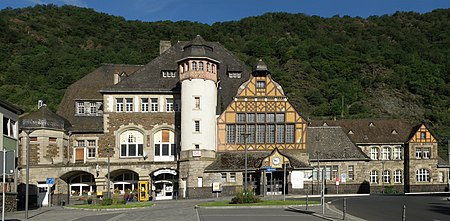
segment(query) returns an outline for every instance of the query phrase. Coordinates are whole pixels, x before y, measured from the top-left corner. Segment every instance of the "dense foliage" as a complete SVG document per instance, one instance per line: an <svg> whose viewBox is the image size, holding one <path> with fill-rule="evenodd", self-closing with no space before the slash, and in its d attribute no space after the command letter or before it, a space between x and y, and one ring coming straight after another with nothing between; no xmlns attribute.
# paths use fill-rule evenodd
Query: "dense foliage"
<svg viewBox="0 0 450 221"><path fill-rule="evenodd" d="M290 100L303 115L311 119L322 117L351 118L377 117L390 118L403 118L416 122L426 120L443 141L450 138L450 8L423 14L408 12L398 12L392 15L376 16L365 18L340 17L324 18L302 14L270 13L237 21L218 23L209 25L185 21L181 22L160 21L154 22L127 21L123 18L96 12L90 9L67 6L60 7L48 5L21 9L5 9L0 11L0 97L16 104L28 111L33 109L38 99L45 100L55 110L67 86L104 63L144 64L158 56L159 40L170 40L174 42L188 40L199 34L209 41L218 41L249 65L254 65L258 58L263 58L269 66L275 79L282 85Z"/></svg>

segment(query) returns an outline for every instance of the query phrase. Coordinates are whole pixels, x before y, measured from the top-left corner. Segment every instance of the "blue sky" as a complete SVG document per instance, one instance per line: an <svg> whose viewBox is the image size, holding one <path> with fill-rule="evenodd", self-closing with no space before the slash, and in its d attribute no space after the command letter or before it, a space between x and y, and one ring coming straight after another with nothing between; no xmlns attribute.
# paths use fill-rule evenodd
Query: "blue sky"
<svg viewBox="0 0 450 221"><path fill-rule="evenodd" d="M378 15L391 14L397 11L413 11L422 13L431 11L440 8L450 8L450 0L0 0L0 10L7 7L18 8L32 6L36 4L47 4L52 3L58 5L68 4L83 7L92 8L97 11L113 15L122 16L128 20L154 21L167 20L175 21L186 20L210 24L217 22L236 20L246 17L259 15L269 12L278 12L301 13L309 15L316 15L324 17L330 17L336 15L345 15L367 17L371 15Z"/></svg>

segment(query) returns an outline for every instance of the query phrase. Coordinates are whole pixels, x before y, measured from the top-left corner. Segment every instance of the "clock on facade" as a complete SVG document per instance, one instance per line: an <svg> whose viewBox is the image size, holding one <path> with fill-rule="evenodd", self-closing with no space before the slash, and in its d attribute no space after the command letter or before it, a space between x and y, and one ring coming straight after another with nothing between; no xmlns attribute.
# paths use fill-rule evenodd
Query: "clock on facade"
<svg viewBox="0 0 450 221"><path fill-rule="evenodd" d="M276 165L280 164L281 161L279 157L276 156L272 158L272 162L275 166Z"/></svg>

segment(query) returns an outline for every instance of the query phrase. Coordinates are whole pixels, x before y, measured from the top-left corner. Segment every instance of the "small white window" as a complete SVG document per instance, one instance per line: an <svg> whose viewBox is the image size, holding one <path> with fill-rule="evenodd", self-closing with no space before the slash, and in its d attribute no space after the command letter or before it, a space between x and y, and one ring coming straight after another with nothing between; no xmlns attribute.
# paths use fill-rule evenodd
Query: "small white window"
<svg viewBox="0 0 450 221"><path fill-rule="evenodd" d="M416 171L416 181L419 182L430 182L430 174L428 170L423 168Z"/></svg>
<svg viewBox="0 0 450 221"><path fill-rule="evenodd" d="M382 173L382 179L383 183L390 183L390 171L388 170L384 170Z"/></svg>
<svg viewBox="0 0 450 221"><path fill-rule="evenodd" d="M194 97L194 103L195 101L194 108L198 110L199 108L200 110L200 97Z"/></svg>
<svg viewBox="0 0 450 221"><path fill-rule="evenodd" d="M228 182L236 182L236 173L230 173L230 181Z"/></svg>
<svg viewBox="0 0 450 221"><path fill-rule="evenodd" d="M430 157L430 148L426 147L428 148L423 148L423 159L429 159Z"/></svg>
<svg viewBox="0 0 450 221"><path fill-rule="evenodd" d="M422 149L420 148L416 148L416 159L421 159L422 157Z"/></svg>
<svg viewBox="0 0 450 221"><path fill-rule="evenodd" d="M149 99L147 98L142 98L141 101L141 112L148 112L149 108Z"/></svg>
<svg viewBox="0 0 450 221"><path fill-rule="evenodd" d="M116 101L116 112L122 112L124 111L124 107L123 98L117 98Z"/></svg>
<svg viewBox="0 0 450 221"><path fill-rule="evenodd" d="M126 100L126 112L132 112L133 110L133 98L128 98L124 99Z"/></svg>
<svg viewBox="0 0 450 221"><path fill-rule="evenodd" d="M151 98L151 112L158 112L158 98Z"/></svg>
<svg viewBox="0 0 450 221"><path fill-rule="evenodd" d="M264 81L257 81L256 84L256 88L259 89L264 89L266 86L266 82Z"/></svg>
<svg viewBox="0 0 450 221"><path fill-rule="evenodd" d="M172 98L168 98L167 100L166 98L166 112L173 112L174 110L174 105L173 100Z"/></svg>
<svg viewBox="0 0 450 221"><path fill-rule="evenodd" d="M402 171L400 170L396 170L394 173L394 183L402 183Z"/></svg>
<svg viewBox="0 0 450 221"><path fill-rule="evenodd" d="M221 173L221 182L223 183L227 182L227 173Z"/></svg>
<svg viewBox="0 0 450 221"><path fill-rule="evenodd" d="M377 147L371 147L370 152L370 158L373 160L378 160L379 150Z"/></svg>
<svg viewBox="0 0 450 221"><path fill-rule="evenodd" d="M85 114L85 103L83 102L77 102L77 114L81 115Z"/></svg>
<svg viewBox="0 0 450 221"><path fill-rule="evenodd" d="M394 147L394 160L401 160L402 158L402 152L401 147Z"/></svg>
<svg viewBox="0 0 450 221"><path fill-rule="evenodd" d="M203 71L204 69L204 63L203 62L199 62L199 71Z"/></svg>
<svg viewBox="0 0 450 221"><path fill-rule="evenodd" d="M196 132L200 132L200 121L194 121L195 125L195 129L194 127L195 131Z"/></svg>
<svg viewBox="0 0 450 221"><path fill-rule="evenodd" d="M354 180L354 167L353 165L349 165L348 168L348 180Z"/></svg>
<svg viewBox="0 0 450 221"><path fill-rule="evenodd" d="M198 183L197 181L198 187L203 187L203 177L198 177Z"/></svg>
<svg viewBox="0 0 450 221"><path fill-rule="evenodd" d="M193 61L195 62L192 62L192 70L195 71L197 70L197 62Z"/></svg>
<svg viewBox="0 0 450 221"><path fill-rule="evenodd" d="M97 103L95 102L91 102L89 103L90 107L90 115L94 115L94 117L97 113Z"/></svg>
<svg viewBox="0 0 450 221"><path fill-rule="evenodd" d="M382 160L390 160L390 148L388 147L383 147L382 150Z"/></svg>

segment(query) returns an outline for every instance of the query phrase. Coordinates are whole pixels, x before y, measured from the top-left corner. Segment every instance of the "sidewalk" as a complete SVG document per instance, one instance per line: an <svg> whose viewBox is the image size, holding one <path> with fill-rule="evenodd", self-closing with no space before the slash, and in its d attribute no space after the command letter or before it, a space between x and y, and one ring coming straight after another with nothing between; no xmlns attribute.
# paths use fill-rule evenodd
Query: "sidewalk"
<svg viewBox="0 0 450 221"><path fill-rule="evenodd" d="M326 203L324 207L321 206L323 205L309 205L307 209L306 210L306 205L302 206L291 206L287 208L292 211L308 214L327 220L333 221L340 220L344 220L343 217L343 212L337 209L333 206L327 203ZM349 215L351 214L346 214L345 216L345 220L358 221L364 221L364 219L363 219Z"/></svg>

